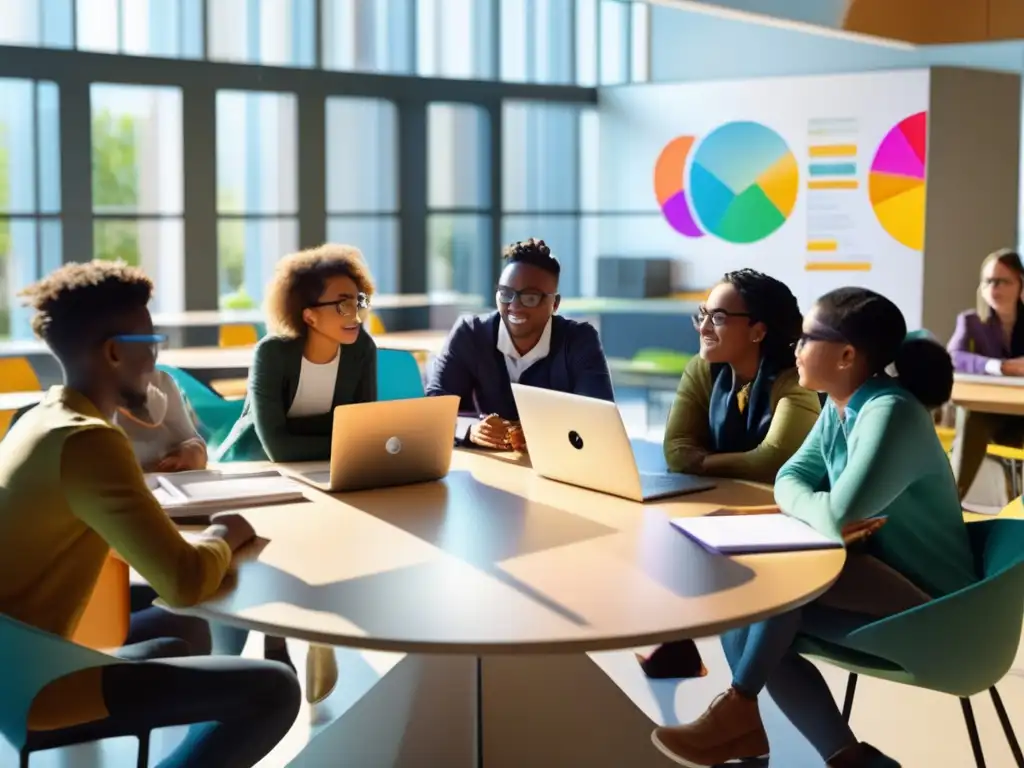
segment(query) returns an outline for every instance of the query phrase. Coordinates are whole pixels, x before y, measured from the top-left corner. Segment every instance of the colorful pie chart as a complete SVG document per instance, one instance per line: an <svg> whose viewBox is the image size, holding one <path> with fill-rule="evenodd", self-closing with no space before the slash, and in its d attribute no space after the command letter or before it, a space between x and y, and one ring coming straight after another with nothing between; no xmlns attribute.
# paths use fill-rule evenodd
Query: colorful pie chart
<svg viewBox="0 0 1024 768"><path fill-rule="evenodd" d="M880 225L893 238L909 248L923 250L925 228L927 112L919 112L904 119L891 129L881 141L869 171L869 198Z"/></svg>
<svg viewBox="0 0 1024 768"><path fill-rule="evenodd" d="M799 184L799 171L796 159L784 140L778 133L760 123L742 121L723 124L701 141L694 154L689 176L690 194L697 220L705 230L728 242L742 244L755 242L772 234L784 224L792 212L796 202Z"/></svg>
<svg viewBox="0 0 1024 768"><path fill-rule="evenodd" d="M669 142L663 149L655 165L655 194L666 220L672 228L684 236L694 238L703 237L704 233L694 219L684 186L686 163L695 141L695 136L680 136Z"/></svg>

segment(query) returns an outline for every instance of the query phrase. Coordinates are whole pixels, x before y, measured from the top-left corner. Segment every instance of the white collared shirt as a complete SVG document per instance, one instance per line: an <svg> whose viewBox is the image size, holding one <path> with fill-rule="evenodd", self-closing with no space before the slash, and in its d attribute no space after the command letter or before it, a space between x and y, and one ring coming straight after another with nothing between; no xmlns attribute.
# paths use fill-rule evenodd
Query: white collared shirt
<svg viewBox="0 0 1024 768"><path fill-rule="evenodd" d="M518 383L523 373L532 365L538 361L547 357L550 351L552 319L549 319L537 344L524 355L520 354L514 345L503 320L499 322L499 329L497 343L497 347L504 357L510 381L514 383Z"/></svg>

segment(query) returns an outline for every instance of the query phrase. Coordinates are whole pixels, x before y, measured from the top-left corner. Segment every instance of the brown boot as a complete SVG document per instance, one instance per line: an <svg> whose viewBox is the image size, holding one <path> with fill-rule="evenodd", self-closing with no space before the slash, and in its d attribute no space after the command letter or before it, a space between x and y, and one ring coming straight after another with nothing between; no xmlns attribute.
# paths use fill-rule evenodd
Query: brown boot
<svg viewBox="0 0 1024 768"><path fill-rule="evenodd" d="M769 743L760 716L757 700L745 697L733 688L714 700L706 712L697 720L689 724L670 727L659 727L652 733L652 741L661 752L678 764L692 768L705 768L737 759L760 757L769 752Z"/></svg>

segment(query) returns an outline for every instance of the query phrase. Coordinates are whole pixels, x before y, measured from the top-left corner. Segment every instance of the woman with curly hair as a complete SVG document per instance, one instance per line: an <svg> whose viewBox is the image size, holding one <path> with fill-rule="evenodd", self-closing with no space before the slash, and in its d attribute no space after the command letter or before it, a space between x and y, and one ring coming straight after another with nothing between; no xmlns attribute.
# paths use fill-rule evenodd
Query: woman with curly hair
<svg viewBox="0 0 1024 768"><path fill-rule="evenodd" d="M328 244L287 256L279 262L267 292L266 309L271 334L258 343L249 377L248 393L241 416L218 451L217 461L271 460L277 462L323 461L330 458L334 407L377 400L376 345L361 325L367 316L375 285L360 251L352 246Z"/></svg>
<svg viewBox="0 0 1024 768"><path fill-rule="evenodd" d="M664 434L664 453L670 471L773 483L780 468L795 453L813 427L821 410L818 395L800 386L795 365L795 346L800 337L802 318L796 298L784 283L750 268L727 273L713 289L693 320L700 335L700 354L686 365ZM703 666L692 640L663 645L643 662L644 671L651 677L689 677L703 674Z"/></svg>

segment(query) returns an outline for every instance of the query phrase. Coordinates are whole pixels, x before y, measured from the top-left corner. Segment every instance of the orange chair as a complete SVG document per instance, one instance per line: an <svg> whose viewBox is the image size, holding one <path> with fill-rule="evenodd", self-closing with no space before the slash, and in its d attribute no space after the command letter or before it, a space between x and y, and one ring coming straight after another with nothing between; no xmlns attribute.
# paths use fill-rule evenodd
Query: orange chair
<svg viewBox="0 0 1024 768"><path fill-rule="evenodd" d="M0 357L0 392L32 392L41 390L41 384L35 371L26 357Z"/></svg>
<svg viewBox="0 0 1024 768"><path fill-rule="evenodd" d="M386 333L386 327L376 314L371 313L366 321L367 329L371 336L374 336Z"/></svg>
<svg viewBox="0 0 1024 768"><path fill-rule="evenodd" d="M221 325L219 331L219 347L235 347L254 346L259 340L259 335L256 326L251 324L230 324L226 325Z"/></svg>
<svg viewBox="0 0 1024 768"><path fill-rule="evenodd" d="M129 565L112 551L106 559L92 594L72 639L75 643L95 649L108 649L123 646L128 635L130 616Z"/></svg>

